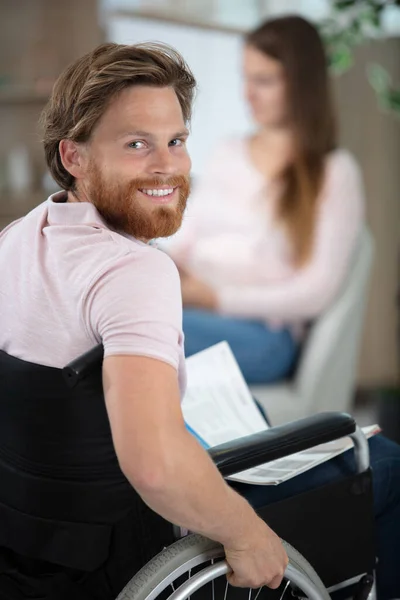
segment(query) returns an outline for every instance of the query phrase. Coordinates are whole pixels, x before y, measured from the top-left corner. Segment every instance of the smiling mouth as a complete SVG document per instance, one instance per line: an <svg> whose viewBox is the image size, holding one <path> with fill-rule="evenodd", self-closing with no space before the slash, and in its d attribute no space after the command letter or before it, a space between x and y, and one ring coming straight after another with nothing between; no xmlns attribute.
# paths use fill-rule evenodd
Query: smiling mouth
<svg viewBox="0 0 400 600"><path fill-rule="evenodd" d="M172 187L168 187L170 188L160 188L146 189L148 188L140 189L139 191L148 196L153 197L167 197L172 195L176 188Z"/></svg>

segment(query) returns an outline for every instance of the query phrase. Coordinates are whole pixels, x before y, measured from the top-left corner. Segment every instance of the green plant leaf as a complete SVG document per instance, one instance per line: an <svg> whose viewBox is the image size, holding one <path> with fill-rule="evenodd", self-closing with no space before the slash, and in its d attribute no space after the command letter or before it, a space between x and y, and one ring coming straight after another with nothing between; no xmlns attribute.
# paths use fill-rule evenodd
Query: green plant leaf
<svg viewBox="0 0 400 600"><path fill-rule="evenodd" d="M352 53L348 47L343 45L344 46L337 46L329 52L329 63L331 68L335 73L340 74L350 69L353 63Z"/></svg>
<svg viewBox="0 0 400 600"><path fill-rule="evenodd" d="M387 105L390 111L391 111L396 114L397 117L400 118L400 89L396 90L393 90L388 93L387 100Z"/></svg>
<svg viewBox="0 0 400 600"><path fill-rule="evenodd" d="M392 82L391 77L387 71L381 65L373 63L367 66L367 77L370 84L377 93L383 93L391 86Z"/></svg>
<svg viewBox="0 0 400 600"><path fill-rule="evenodd" d="M333 73L339 75L350 69L353 63L353 57L352 52L355 47L375 37L381 28L381 20L382 12L389 3L400 7L400 0L332 0L332 14L319 25L319 30L327 51L329 65ZM391 75L380 64L369 64L367 68L367 77L369 82L376 94L379 106L385 111L389 111L400 118L400 88L393 87ZM344 18L338 18L341 13Z"/></svg>
<svg viewBox="0 0 400 600"><path fill-rule="evenodd" d="M344 10L351 7L355 6L357 4L357 0L335 0L334 4L334 8L338 10Z"/></svg>

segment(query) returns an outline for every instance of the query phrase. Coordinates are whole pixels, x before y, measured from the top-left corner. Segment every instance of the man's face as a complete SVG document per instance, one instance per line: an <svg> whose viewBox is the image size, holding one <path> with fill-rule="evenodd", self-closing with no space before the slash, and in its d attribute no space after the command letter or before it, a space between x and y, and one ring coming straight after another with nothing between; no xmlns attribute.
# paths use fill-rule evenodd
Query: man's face
<svg viewBox="0 0 400 600"><path fill-rule="evenodd" d="M133 86L126 89L113 100L95 128L86 149L86 164L85 177L77 182L78 188L96 207L111 227L144 240L172 235L180 227L189 191L189 175L191 163L186 147L187 131L178 99L172 88L158 88L146 86Z"/></svg>

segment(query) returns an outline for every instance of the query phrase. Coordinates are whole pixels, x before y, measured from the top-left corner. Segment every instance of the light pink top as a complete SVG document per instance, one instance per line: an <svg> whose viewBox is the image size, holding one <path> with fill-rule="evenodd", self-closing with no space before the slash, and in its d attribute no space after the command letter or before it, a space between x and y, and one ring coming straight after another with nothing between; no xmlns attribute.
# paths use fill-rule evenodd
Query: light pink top
<svg viewBox="0 0 400 600"><path fill-rule="evenodd" d="M336 150L327 158L325 179L318 209L314 249L311 259L303 269L295 269L292 264L290 242L275 218L274 209L276 194L250 160L247 143L242 138L222 143L213 155L203 175L195 186L182 230L171 242L168 250L174 258L185 265L196 275L213 286L218 295L220 312L226 315L264 320L272 324L300 323L315 317L328 306L342 284L364 217L364 194L360 171L353 157L346 150Z"/></svg>
<svg viewBox="0 0 400 600"><path fill-rule="evenodd" d="M185 374L183 346L181 297L179 276L172 260L163 252L136 240L110 230L91 203L54 202L51 198L62 199L64 192L59 192L18 221L13 223L0 233L0 349L18 358L44 365L60 368L98 343L103 342L106 356L127 354L154 357L170 364L179 371L181 389L184 390Z"/></svg>

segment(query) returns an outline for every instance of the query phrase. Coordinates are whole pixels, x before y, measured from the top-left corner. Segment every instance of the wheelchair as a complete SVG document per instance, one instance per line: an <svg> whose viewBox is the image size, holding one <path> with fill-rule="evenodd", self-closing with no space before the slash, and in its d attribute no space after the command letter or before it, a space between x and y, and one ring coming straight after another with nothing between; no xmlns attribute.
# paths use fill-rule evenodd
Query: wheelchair
<svg viewBox="0 0 400 600"><path fill-rule="evenodd" d="M0 352L0 476L3 482L0 492L0 544L24 556L36 555L40 560L61 565L72 573L97 574L108 568L107 574L122 572L115 576L117 593L112 596L118 600L185 600L192 597L196 600L256 600L292 597L325 600L331 597L363 599L376 597L374 576L375 556L372 481L367 440L350 415L339 413L322 413L211 448L209 453L223 477L350 435L354 445L356 471L340 480L258 508L257 512L284 541L290 561L280 590L245 590L228 586L225 575L229 572L222 546L197 534L181 535L181 530L147 508L120 472L114 450L102 391L101 368L103 349L99 345L61 370L29 363ZM108 566L114 543L123 549ZM71 588L64 597L77 598ZM13 527L23 535L12 536Z"/></svg>

